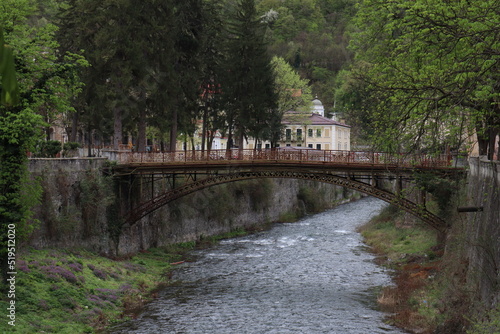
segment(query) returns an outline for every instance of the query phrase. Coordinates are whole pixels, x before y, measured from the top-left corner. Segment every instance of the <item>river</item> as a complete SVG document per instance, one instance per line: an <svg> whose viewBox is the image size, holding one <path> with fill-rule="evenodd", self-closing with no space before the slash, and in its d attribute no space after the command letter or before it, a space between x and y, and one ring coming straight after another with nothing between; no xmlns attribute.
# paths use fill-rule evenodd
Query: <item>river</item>
<svg viewBox="0 0 500 334"><path fill-rule="evenodd" d="M349 334L405 333L384 323L385 314L376 309L376 295L380 287L391 284L389 272L374 263L374 256L367 252L359 234L355 232L356 227L366 222L386 204L372 197L357 201L341 205L336 208L320 214L308 216L295 223L277 224L270 230L247 236L223 241L216 247L195 252L196 261L183 264L174 272L173 279L179 281L178 285L164 289L158 298L146 307L138 318L115 327L111 333L170 333L263 334L308 333Z"/></svg>

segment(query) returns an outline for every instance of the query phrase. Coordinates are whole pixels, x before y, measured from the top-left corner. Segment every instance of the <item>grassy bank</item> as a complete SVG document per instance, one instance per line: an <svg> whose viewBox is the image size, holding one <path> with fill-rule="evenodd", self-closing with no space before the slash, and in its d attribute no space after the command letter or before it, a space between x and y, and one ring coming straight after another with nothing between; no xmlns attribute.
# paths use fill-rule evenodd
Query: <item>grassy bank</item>
<svg viewBox="0 0 500 334"><path fill-rule="evenodd" d="M432 333L437 327L441 320L440 303L440 293L436 284L441 262L440 258L442 253L436 244L437 236L435 231L431 228L418 222L410 223L405 222L404 214L394 207L389 206L367 224L359 229L364 238L367 245L376 253L381 264L389 267L395 271L394 286L385 287L378 298L379 305L385 311L391 314L387 321L401 328L414 333Z"/></svg>
<svg viewBox="0 0 500 334"><path fill-rule="evenodd" d="M111 324L134 317L144 304L154 298L158 289L170 283L170 272L175 266L183 261L189 261L186 254L194 249L210 246L222 239L246 234L247 231L237 230L224 235L204 238L196 242L191 242L174 245L164 248L151 249L128 259L110 259L82 250L27 250L20 254L17 263L16 298L16 326L12 327L3 320L0 329L0 333L93 333L101 331ZM8 306L7 300L0 300L0 308L5 310Z"/></svg>

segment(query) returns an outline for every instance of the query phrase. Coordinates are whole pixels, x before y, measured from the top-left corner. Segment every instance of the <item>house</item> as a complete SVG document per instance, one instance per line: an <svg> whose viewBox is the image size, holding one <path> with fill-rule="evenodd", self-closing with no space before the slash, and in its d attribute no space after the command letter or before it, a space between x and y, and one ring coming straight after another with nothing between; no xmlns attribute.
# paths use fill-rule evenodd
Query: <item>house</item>
<svg viewBox="0 0 500 334"><path fill-rule="evenodd" d="M281 139L278 143L279 147L300 147L317 149L322 150L343 150L348 151L351 149L350 142L350 126L331 118L325 117L325 113L323 105L320 100L316 98L312 102L312 106L310 112L305 112L289 111L285 113L282 122L285 127L283 135ZM254 149L254 140L249 140L245 148ZM257 148L268 148L271 146L267 141L262 144L258 144Z"/></svg>

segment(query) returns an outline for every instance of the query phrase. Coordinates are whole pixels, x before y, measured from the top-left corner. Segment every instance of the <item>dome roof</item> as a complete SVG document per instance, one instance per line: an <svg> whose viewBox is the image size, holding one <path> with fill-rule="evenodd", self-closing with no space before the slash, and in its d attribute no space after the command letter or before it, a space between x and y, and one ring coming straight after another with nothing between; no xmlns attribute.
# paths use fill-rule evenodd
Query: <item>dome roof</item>
<svg viewBox="0 0 500 334"><path fill-rule="evenodd" d="M313 99L315 100L312 100L313 105L322 106L322 102L317 98Z"/></svg>

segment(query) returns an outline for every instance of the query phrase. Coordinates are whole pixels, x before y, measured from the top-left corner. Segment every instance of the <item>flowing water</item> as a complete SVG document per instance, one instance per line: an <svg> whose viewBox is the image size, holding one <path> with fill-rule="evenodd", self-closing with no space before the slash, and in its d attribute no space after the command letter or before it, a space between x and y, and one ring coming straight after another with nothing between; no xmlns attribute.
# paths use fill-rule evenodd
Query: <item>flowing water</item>
<svg viewBox="0 0 500 334"><path fill-rule="evenodd" d="M355 334L404 333L384 323L385 314L376 309L376 295L381 286L390 285L389 272L374 263L374 257L366 251L359 234L355 232L356 227L366 222L384 206L384 202L371 198L365 198L359 201L342 205L334 209L320 214L309 216L295 223L277 224L270 230L252 235L223 241L215 248L195 252L197 261L183 264L174 273L173 279L181 281L178 286L169 287L162 291L159 298L147 306L138 318L114 328L113 333L214 333L219 334L266 333L301 333Z"/></svg>

